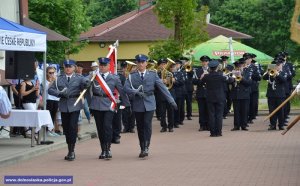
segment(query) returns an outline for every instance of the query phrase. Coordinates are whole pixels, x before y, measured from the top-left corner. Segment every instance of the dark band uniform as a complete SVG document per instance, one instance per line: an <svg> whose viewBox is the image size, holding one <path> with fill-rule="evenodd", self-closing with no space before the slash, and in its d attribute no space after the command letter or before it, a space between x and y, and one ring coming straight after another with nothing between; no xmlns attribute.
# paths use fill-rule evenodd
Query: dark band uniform
<svg viewBox="0 0 300 186"><path fill-rule="evenodd" d="M287 76L286 72L282 70L283 71L280 71L278 75L274 77L270 76L269 77L269 73L265 73L263 77L264 80L268 80L268 87L266 96L268 99L268 103L269 111L270 113L274 111L284 100L286 95L285 89L286 79L287 81ZM278 120L278 126L280 130L283 130L284 122L284 112L283 108L281 108L270 119L270 126L269 130L276 130L276 124ZM275 64L279 64L284 62L280 60L276 60L271 63Z"/></svg>
<svg viewBox="0 0 300 186"><path fill-rule="evenodd" d="M233 103L234 113L234 127L232 131L241 129L244 130L249 130L245 127L247 127L247 123L249 104L251 85L252 80L250 79L251 75L249 70L243 70L242 74L242 80L239 82L234 82L234 86L232 87L231 94L232 99ZM233 64L237 65L241 65L245 62L242 58L240 61L237 61Z"/></svg>
<svg viewBox="0 0 300 186"><path fill-rule="evenodd" d="M152 120L154 112L156 108L156 104L154 94L155 86L173 107L178 108L172 96L155 71L146 70L143 72L139 72L138 70L132 73L131 73L125 83L125 90L129 96L133 96L132 110L135 114L137 126L139 140L141 149L139 156L141 158L148 156L148 152L151 138L152 130ZM142 62L143 63L147 61L148 57L142 54L140 54L135 57L138 63Z"/></svg>
<svg viewBox="0 0 300 186"><path fill-rule="evenodd" d="M59 109L61 113L62 123L63 130L66 138L66 143L68 144L68 148L69 152L65 159L71 161L75 159L75 155L74 150L77 136L78 126L78 121L80 110L84 107L81 101L74 107L74 104L79 96L81 91L89 85L89 79L77 74L73 73L70 78L63 74L58 76L56 81L49 87L48 92L49 94L60 98L58 105ZM65 60L64 63L65 67L75 65L75 60Z"/></svg>
<svg viewBox="0 0 300 186"><path fill-rule="evenodd" d="M219 64L218 60L214 60L209 62L208 66L211 68L210 73L203 76L202 81L206 84L207 94L207 101L209 120L210 132L212 137L221 136L222 136L222 131L223 115L225 99L224 82L229 82L227 83L233 82L233 78L227 76L223 76L222 72L219 72L215 71L215 70Z"/></svg>
<svg viewBox="0 0 300 186"><path fill-rule="evenodd" d="M200 78L205 71L208 71L208 67L201 67L197 69L196 68L195 77L197 77L193 79L193 84L198 86L197 87L196 94L196 98L198 103L199 115L199 121L200 127L199 131L208 130L209 130L208 119L208 113L207 100L207 96L206 83L201 80ZM199 59L202 61L210 61L210 58L207 56L203 56Z"/></svg>

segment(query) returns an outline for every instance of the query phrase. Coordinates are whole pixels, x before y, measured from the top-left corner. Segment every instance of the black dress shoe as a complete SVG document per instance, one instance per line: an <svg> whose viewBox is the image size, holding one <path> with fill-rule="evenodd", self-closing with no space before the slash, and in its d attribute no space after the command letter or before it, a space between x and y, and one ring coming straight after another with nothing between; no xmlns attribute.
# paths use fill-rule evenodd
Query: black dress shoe
<svg viewBox="0 0 300 186"><path fill-rule="evenodd" d="M271 126L267 129L270 130L276 130L276 127L273 127Z"/></svg>
<svg viewBox="0 0 300 186"><path fill-rule="evenodd" d="M122 129L124 130L120 133L127 133L129 131L126 129Z"/></svg>
<svg viewBox="0 0 300 186"><path fill-rule="evenodd" d="M184 125L183 121L182 121L178 124L180 125Z"/></svg>
<svg viewBox="0 0 300 186"><path fill-rule="evenodd" d="M235 127L232 129L230 130L232 131L236 131L240 129Z"/></svg>
<svg viewBox="0 0 300 186"><path fill-rule="evenodd" d="M174 128L179 128L179 126L180 125L176 124L175 123Z"/></svg>
<svg viewBox="0 0 300 186"><path fill-rule="evenodd" d="M246 127L242 127L241 130L245 131L249 131L248 130Z"/></svg>
<svg viewBox="0 0 300 186"><path fill-rule="evenodd" d="M106 151L102 151L99 157L99 159L105 159Z"/></svg>
<svg viewBox="0 0 300 186"><path fill-rule="evenodd" d="M217 138L218 137L222 136L222 134L217 134Z"/></svg>
<svg viewBox="0 0 300 186"><path fill-rule="evenodd" d="M174 132L173 128L171 128L170 127L169 132Z"/></svg>
<svg viewBox="0 0 300 186"><path fill-rule="evenodd" d="M253 121L251 120L248 121L249 124L253 124Z"/></svg>
<svg viewBox="0 0 300 186"><path fill-rule="evenodd" d="M113 139L111 143L118 144L120 144L120 139L118 138L114 139Z"/></svg>
<svg viewBox="0 0 300 186"><path fill-rule="evenodd" d="M227 119L227 116L223 116L223 119Z"/></svg>
<svg viewBox="0 0 300 186"><path fill-rule="evenodd" d="M107 150L105 155L105 159L111 159L112 158L112 154L110 150Z"/></svg>
<svg viewBox="0 0 300 186"><path fill-rule="evenodd" d="M288 126L287 122L286 124L285 122L284 126Z"/></svg>
<svg viewBox="0 0 300 186"><path fill-rule="evenodd" d="M135 133L135 130L134 129L130 129L129 132L131 133Z"/></svg>
<svg viewBox="0 0 300 186"><path fill-rule="evenodd" d="M192 119L189 115L187 118L188 120L192 120Z"/></svg>
<svg viewBox="0 0 300 186"><path fill-rule="evenodd" d="M285 130L284 127L279 127L279 130Z"/></svg>
<svg viewBox="0 0 300 186"><path fill-rule="evenodd" d="M74 161L75 159L75 152L69 152L67 156L65 156L65 160L70 161Z"/></svg>
<svg viewBox="0 0 300 186"><path fill-rule="evenodd" d="M200 127L198 131L204 131L206 130L202 127Z"/></svg>
<svg viewBox="0 0 300 186"><path fill-rule="evenodd" d="M211 134L210 137L217 137L217 135L215 134Z"/></svg>
<svg viewBox="0 0 300 186"><path fill-rule="evenodd" d="M166 128L162 128L160 131L161 133L166 132L167 132L167 129Z"/></svg>

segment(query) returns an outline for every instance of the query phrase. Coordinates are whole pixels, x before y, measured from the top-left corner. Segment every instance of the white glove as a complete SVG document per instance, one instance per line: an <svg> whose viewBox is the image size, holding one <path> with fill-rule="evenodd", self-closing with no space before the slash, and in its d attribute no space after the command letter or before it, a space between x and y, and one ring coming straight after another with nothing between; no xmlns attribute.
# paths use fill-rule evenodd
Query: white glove
<svg viewBox="0 0 300 186"><path fill-rule="evenodd" d="M299 96L300 94L300 82L296 87L296 92Z"/></svg>

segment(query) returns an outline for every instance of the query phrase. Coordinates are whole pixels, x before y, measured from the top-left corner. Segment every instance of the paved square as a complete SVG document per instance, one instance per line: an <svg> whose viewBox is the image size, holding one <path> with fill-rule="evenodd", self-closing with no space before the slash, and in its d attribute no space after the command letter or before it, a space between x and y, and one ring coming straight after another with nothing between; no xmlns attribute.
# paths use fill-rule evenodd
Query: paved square
<svg viewBox="0 0 300 186"><path fill-rule="evenodd" d="M153 118L153 133L150 148L150 156L142 160L138 158L139 150L137 134L126 133L122 134L121 143L117 145L113 144L111 148L113 156L112 160L99 160L100 146L97 138L85 141L76 145L76 161L67 163L63 158L67 152L67 148L56 150L17 164L1 168L0 172L2 185L4 175L74 175L74 185L83 186L124 185L186 185L233 186L238 185L243 186L254 185L285 186L300 185L300 128L299 124L282 137L281 131L268 131L268 122L262 123L264 117L260 117L249 127L249 131L229 131L233 126L232 116L224 120L223 137L209 137L209 132L198 132L198 118L194 117L192 121L188 121L173 133L159 133L160 127L157 120Z"/></svg>

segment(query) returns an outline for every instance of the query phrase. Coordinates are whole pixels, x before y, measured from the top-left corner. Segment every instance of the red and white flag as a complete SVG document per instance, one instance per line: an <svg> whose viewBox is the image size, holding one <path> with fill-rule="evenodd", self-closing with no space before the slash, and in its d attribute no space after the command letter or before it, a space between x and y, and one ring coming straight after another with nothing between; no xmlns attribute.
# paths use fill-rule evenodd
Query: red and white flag
<svg viewBox="0 0 300 186"><path fill-rule="evenodd" d="M119 45L118 39L114 44L109 46L109 52L107 56L107 58L111 59L110 60L110 72L113 74L117 74L117 48Z"/></svg>
<svg viewBox="0 0 300 186"><path fill-rule="evenodd" d="M99 73L99 71L97 71L96 74L95 79L98 83L102 89L108 97L112 103L111 106L111 108L110 109L114 111L115 110L116 110L117 103L116 99L113 94L111 89L109 87L105 81Z"/></svg>

